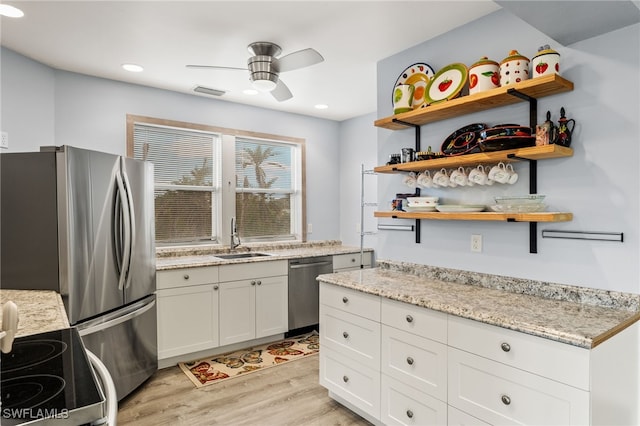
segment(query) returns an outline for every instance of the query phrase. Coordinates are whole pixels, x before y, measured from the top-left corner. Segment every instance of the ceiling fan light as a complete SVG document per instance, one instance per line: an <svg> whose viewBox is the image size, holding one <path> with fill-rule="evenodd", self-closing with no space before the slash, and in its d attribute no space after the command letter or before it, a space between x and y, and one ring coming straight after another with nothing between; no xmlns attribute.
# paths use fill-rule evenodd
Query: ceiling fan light
<svg viewBox="0 0 640 426"><path fill-rule="evenodd" d="M277 76L270 75L274 78L266 79L254 79L252 82L253 87L257 90L263 92L269 92L275 89L277 82Z"/></svg>

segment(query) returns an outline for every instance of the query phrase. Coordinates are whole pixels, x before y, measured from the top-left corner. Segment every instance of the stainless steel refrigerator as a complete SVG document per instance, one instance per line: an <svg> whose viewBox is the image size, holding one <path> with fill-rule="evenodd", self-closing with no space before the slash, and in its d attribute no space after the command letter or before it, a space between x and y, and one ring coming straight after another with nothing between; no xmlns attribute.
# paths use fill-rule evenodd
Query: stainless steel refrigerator
<svg viewBox="0 0 640 426"><path fill-rule="evenodd" d="M70 324L77 327L86 347L100 358L113 377L120 400L157 371L157 360L155 242L153 172L153 164L115 155L67 146L41 148L40 152L0 154L1 189L0 220L1 287L16 289L49 289L61 292Z"/></svg>

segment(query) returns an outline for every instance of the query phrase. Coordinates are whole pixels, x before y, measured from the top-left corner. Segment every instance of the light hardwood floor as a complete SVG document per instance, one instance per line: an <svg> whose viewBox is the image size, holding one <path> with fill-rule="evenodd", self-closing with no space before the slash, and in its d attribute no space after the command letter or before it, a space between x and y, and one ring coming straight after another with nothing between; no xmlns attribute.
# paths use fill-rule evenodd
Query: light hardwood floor
<svg viewBox="0 0 640 426"><path fill-rule="evenodd" d="M136 391L119 403L118 425L258 425L262 426L281 425L370 425L367 421L345 408L328 397L327 390L318 384L319 370L319 356L315 355L219 383L197 389L177 366L160 370Z"/></svg>

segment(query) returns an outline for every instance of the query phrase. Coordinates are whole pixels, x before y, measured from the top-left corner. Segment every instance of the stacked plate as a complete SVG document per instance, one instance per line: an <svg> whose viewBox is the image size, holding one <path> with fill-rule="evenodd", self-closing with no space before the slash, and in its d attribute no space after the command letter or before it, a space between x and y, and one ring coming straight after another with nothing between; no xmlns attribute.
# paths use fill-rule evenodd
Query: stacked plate
<svg viewBox="0 0 640 426"><path fill-rule="evenodd" d="M521 196L511 196L495 197L496 204L489 206L490 210L495 212L510 213L523 213L540 212L546 210L546 204L543 203L546 195L532 194Z"/></svg>
<svg viewBox="0 0 640 426"><path fill-rule="evenodd" d="M428 212L435 211L438 204L439 197L407 197L407 205L405 208L407 212Z"/></svg>

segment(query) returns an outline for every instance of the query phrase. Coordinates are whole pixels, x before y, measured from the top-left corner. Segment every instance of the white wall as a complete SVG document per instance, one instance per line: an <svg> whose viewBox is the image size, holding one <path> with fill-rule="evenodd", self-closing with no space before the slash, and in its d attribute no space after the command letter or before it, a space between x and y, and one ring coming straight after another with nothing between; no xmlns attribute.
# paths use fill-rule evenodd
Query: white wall
<svg viewBox="0 0 640 426"><path fill-rule="evenodd" d="M572 146L575 151L573 158L538 161L538 193L547 195L549 210L574 212L574 221L565 223L538 224L538 237L542 229L624 232L624 243L538 238L538 254L529 254L528 224L515 223L456 221L421 221L422 242L417 245L407 232L384 231L378 235L376 249L378 258L397 260L590 287L640 293L639 272L639 133L639 76L640 24L629 27L565 47L559 46L543 34L506 12L498 11L465 26L378 62L378 118L392 115L391 94L392 86L403 69L416 62L427 62L437 71L450 63L461 62L470 65L485 55L499 62L514 48L531 59L540 45L549 44L561 54L561 75L575 83L575 91L540 99L538 103L538 121L542 122L548 109L556 121L562 105L577 124ZM470 123L482 122L492 125L503 123L528 123L528 106L524 103L422 126L422 148L431 145L437 152L443 140L456 129ZM522 178L515 186L436 190L422 190L426 194L439 196L448 204L475 203L491 204L496 195L528 193L528 163L518 163L516 167ZM385 164L390 153L398 153L402 147L413 147L414 130L393 131L378 129L378 164ZM378 175L378 202L385 207L397 192L412 192L401 184L401 175ZM483 253L470 253L470 234L481 234L483 238ZM393 219L380 219L381 224Z"/></svg>
<svg viewBox="0 0 640 426"><path fill-rule="evenodd" d="M1 53L2 79L2 130L9 132L10 148L7 152L37 151L41 145L70 145L124 155L126 140L126 114L133 114L212 125L222 127L302 138L306 139L307 173L307 219L313 226L313 233L308 235L309 240L339 239L339 208L325 208L337 204L339 189L339 122L287 113L130 84L52 69L2 47Z"/></svg>

